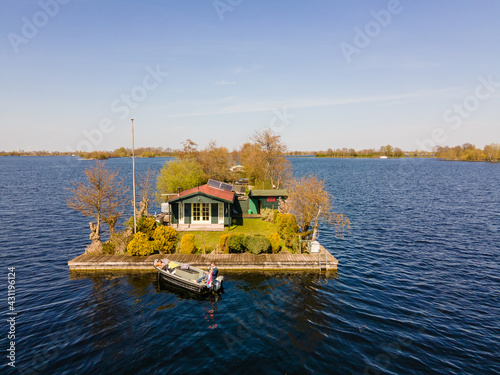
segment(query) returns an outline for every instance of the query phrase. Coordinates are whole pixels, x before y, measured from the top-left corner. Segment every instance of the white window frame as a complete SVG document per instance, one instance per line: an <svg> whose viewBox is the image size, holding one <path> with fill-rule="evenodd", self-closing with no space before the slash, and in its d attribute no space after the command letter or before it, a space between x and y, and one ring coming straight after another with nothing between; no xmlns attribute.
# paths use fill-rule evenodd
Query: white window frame
<svg viewBox="0 0 500 375"><path fill-rule="evenodd" d="M179 224L184 224L184 215L185 211L184 210L184 203L179 203Z"/></svg>

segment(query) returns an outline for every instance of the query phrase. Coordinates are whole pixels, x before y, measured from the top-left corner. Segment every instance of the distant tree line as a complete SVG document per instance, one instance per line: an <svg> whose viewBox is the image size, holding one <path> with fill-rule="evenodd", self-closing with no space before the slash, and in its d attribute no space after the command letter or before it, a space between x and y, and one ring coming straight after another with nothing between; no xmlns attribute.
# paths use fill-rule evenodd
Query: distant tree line
<svg viewBox="0 0 500 375"><path fill-rule="evenodd" d="M483 149L477 148L474 144L466 143L461 146L450 147L446 146L436 146L434 152L434 157L446 160L475 161L479 161L500 162L500 144L494 144L494 143L487 145Z"/></svg>
<svg viewBox="0 0 500 375"><path fill-rule="evenodd" d="M447 146L435 146L431 152L418 150L412 151L404 151L400 148L389 145L380 147L379 149L369 149L357 150L345 148L333 150L329 149L326 151L310 152L306 154L318 157L349 158L378 158L382 156L393 158L409 157L413 158L417 157L436 158L444 160L473 161L477 161L500 162L500 144L490 144L485 146L484 149L477 148L474 144L466 143L460 146L451 147Z"/></svg>
<svg viewBox="0 0 500 375"><path fill-rule="evenodd" d="M59 156L72 155L72 153L70 152L50 151L47 151L41 150L43 151L0 151L0 156Z"/></svg>
<svg viewBox="0 0 500 375"><path fill-rule="evenodd" d="M467 143L453 147L445 146L435 146L432 152L416 150L412 151L404 151L400 148L389 145L368 149L357 150L350 148L327 149L326 151L289 151L286 146L281 143L278 135L266 134L257 132L248 142L243 144L239 149L231 151L224 147L218 147L214 140L204 149L198 151L198 145L189 139L182 143L182 147L178 149L156 147L144 147L135 149L135 157L177 157L182 159L193 158L203 166L205 175L223 181L233 181L237 175L227 172L228 168L236 163L247 164L247 173L254 184L263 184L267 188L282 184L288 177L290 173L283 156L305 156L343 158L378 158L385 155L390 158L415 157L436 158L447 160L472 161L483 161L496 162L500 161L500 144L494 143L487 145L482 149L472 144ZM76 155L80 158L102 160L110 158L132 157L132 148L121 147L112 151L78 151L74 152L46 151L0 151L0 156L53 156Z"/></svg>
<svg viewBox="0 0 500 375"><path fill-rule="evenodd" d="M393 158L410 157L431 157L432 153L424 151L414 150L416 151L404 151L398 147L394 147L390 145L381 146L378 150L374 148L368 149L356 150L352 148L332 149L330 148L326 151L319 151L314 154L317 157L351 158L377 158L384 156Z"/></svg>
<svg viewBox="0 0 500 375"><path fill-rule="evenodd" d="M67 156L76 155L82 158L102 160L110 158L128 157L132 157L132 149L130 148L121 147L112 151L74 151L76 152L69 151L65 152L57 151L0 151L0 156ZM166 157L177 156L180 151L169 148L155 147L143 147L135 149L135 157Z"/></svg>
<svg viewBox="0 0 500 375"><path fill-rule="evenodd" d="M132 149L130 148L121 147L112 151L95 151L87 152L79 151L75 154L83 158L90 159L94 159L101 160L111 158L132 157ZM174 150L170 148L155 147L142 147L134 150L135 157L166 157L177 156L179 150Z"/></svg>

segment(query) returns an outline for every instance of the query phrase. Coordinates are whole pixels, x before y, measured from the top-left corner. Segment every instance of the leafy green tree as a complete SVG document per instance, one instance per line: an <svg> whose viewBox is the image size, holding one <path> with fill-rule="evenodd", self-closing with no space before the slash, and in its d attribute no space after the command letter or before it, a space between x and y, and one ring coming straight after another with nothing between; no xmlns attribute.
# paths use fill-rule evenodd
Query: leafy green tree
<svg viewBox="0 0 500 375"><path fill-rule="evenodd" d="M157 179L157 189L161 195L162 194L176 193L179 186L183 191L203 184L207 182L207 180L204 176L201 166L193 159L179 159L177 160L173 160L166 163L161 170Z"/></svg>

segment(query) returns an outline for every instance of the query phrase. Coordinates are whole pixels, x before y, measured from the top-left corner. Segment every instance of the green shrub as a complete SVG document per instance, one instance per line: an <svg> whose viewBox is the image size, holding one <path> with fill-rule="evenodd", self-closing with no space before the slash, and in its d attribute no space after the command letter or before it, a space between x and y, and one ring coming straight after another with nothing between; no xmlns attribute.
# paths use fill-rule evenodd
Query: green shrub
<svg viewBox="0 0 500 375"><path fill-rule="evenodd" d="M137 232L141 232L145 233L148 237L149 241L153 239L154 231L156 229L157 223L154 218L148 218L144 216L142 217L141 217L137 223Z"/></svg>
<svg viewBox="0 0 500 375"><path fill-rule="evenodd" d="M256 255L269 252L271 248L271 244L269 239L265 237L259 236L250 236L247 241L246 244L247 250Z"/></svg>
<svg viewBox="0 0 500 375"><path fill-rule="evenodd" d="M113 255L115 252L115 245L113 242L109 241L102 244L103 246L103 253L107 255Z"/></svg>
<svg viewBox="0 0 500 375"><path fill-rule="evenodd" d="M279 211L278 209L274 209L273 212L273 223L276 223L278 215L279 215Z"/></svg>
<svg viewBox="0 0 500 375"><path fill-rule="evenodd" d="M230 253L241 253L245 252L246 248L247 237L245 234L241 233L234 233L236 234L231 234L227 241L227 245Z"/></svg>
<svg viewBox="0 0 500 375"><path fill-rule="evenodd" d="M265 209L261 209L261 220L268 222L274 222L274 210L269 208L263 208Z"/></svg>
<svg viewBox="0 0 500 375"><path fill-rule="evenodd" d="M177 231L173 228L169 226L158 225L153 233L153 237L154 241L160 252L169 254L174 252L176 244L177 238Z"/></svg>
<svg viewBox="0 0 500 375"><path fill-rule="evenodd" d="M154 245L153 241L149 241L148 237L145 233L141 232L137 232L134 236L130 242L127 247L127 251L128 251L130 255L134 255L145 256L151 255L154 251Z"/></svg>
<svg viewBox="0 0 500 375"><path fill-rule="evenodd" d="M142 216L141 218L137 220L136 224L137 226L136 231L138 232L142 232L148 235L149 240L153 240L153 234L156 227L158 223L153 218L149 218L145 216ZM125 224L133 230L134 228L134 220L133 216L127 220Z"/></svg>
<svg viewBox="0 0 500 375"><path fill-rule="evenodd" d="M285 243L287 247L293 248L296 243L299 228L297 223L296 218L293 214L279 214L276 224L278 228L278 232L281 238L285 240Z"/></svg>
<svg viewBox="0 0 500 375"><path fill-rule="evenodd" d="M196 247L194 242L195 238L194 234L184 234L181 239L181 245L180 252L183 254L192 254L196 252Z"/></svg>
<svg viewBox="0 0 500 375"><path fill-rule="evenodd" d="M223 234L219 239L218 246L219 244L219 252L222 253L229 253L228 240L228 238L232 235L230 234Z"/></svg>
<svg viewBox="0 0 500 375"><path fill-rule="evenodd" d="M272 250L273 255L274 254L278 253L278 252L280 248L280 237L278 233L271 233L268 238L270 242Z"/></svg>
<svg viewBox="0 0 500 375"><path fill-rule="evenodd" d="M277 216L276 214L274 218L274 222L278 227L282 216L284 215L278 212Z"/></svg>

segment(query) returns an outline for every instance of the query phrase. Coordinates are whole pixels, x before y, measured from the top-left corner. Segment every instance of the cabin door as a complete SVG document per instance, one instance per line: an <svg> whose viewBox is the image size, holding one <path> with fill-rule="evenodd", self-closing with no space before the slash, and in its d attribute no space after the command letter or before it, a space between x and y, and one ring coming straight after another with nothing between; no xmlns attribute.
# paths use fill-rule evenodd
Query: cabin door
<svg viewBox="0 0 500 375"><path fill-rule="evenodd" d="M193 224L194 223L210 223L210 204L208 203L194 203L192 209Z"/></svg>

